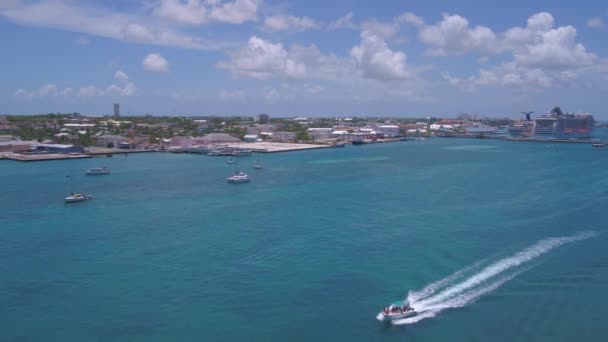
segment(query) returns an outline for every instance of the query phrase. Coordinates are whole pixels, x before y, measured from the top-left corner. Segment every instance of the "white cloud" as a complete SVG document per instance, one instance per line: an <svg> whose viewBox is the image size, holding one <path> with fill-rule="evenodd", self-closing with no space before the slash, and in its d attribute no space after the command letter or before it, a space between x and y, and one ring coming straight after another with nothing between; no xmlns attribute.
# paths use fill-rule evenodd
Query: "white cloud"
<svg viewBox="0 0 608 342"><path fill-rule="evenodd" d="M374 32L364 31L361 34L361 43L352 48L348 57L339 57L333 54L323 54L315 45L303 46L296 44L287 49L280 43L273 43L254 36L249 39L247 46L232 52L229 59L217 63L218 68L230 71L235 78L245 77L266 80L274 78L295 80L310 79L329 80L345 84L357 79L392 80L401 80L411 78L416 74L407 64L407 57L405 53L391 50L381 35Z"/></svg>
<svg viewBox="0 0 608 342"><path fill-rule="evenodd" d="M61 88L54 84L50 83L44 85L38 89L30 91L21 88L15 91L14 96L18 98L29 99L39 98L44 97L51 97L68 96L72 95L73 91L72 87L67 87Z"/></svg>
<svg viewBox="0 0 608 342"><path fill-rule="evenodd" d="M432 47L427 50L427 54L437 56L445 56L449 54L460 54L468 52L472 50L476 50L484 54L492 54L496 52L498 48L497 38L494 32L489 28L482 26L471 27L467 19L459 15L455 15L443 14L443 20L434 25L420 27L419 35L420 41Z"/></svg>
<svg viewBox="0 0 608 342"><path fill-rule="evenodd" d="M114 75L114 79L120 81L127 81L129 80L129 76L128 78L127 74L120 70L117 70Z"/></svg>
<svg viewBox="0 0 608 342"><path fill-rule="evenodd" d="M169 72L169 64L167 60L158 53L151 53L146 56L142 62L144 69L153 72Z"/></svg>
<svg viewBox="0 0 608 342"><path fill-rule="evenodd" d="M345 15L330 23L327 28L328 30L347 29L355 29L356 27L352 20L354 15L353 12L350 12Z"/></svg>
<svg viewBox="0 0 608 342"><path fill-rule="evenodd" d="M395 52L388 47L382 35L375 32L363 31L361 34L361 43L351 49L351 56L355 59L357 67L363 77L368 78L382 80L390 80L410 78L413 74L407 65L405 53L399 51Z"/></svg>
<svg viewBox="0 0 608 342"><path fill-rule="evenodd" d="M362 31L366 32L371 33L382 38L391 38L395 36L398 32L400 28L398 22L382 22L372 19L373 20L368 20L362 23Z"/></svg>
<svg viewBox="0 0 608 342"><path fill-rule="evenodd" d="M593 54L586 51L585 47L580 43L576 43L576 29L571 26L563 26L554 28L554 20L551 14L542 12L529 17L526 28L516 27L508 30L505 34L503 45L503 49L512 51L514 60L521 66L544 68L574 68L592 65L598 57Z"/></svg>
<svg viewBox="0 0 608 342"><path fill-rule="evenodd" d="M211 9L210 17L216 21L235 24L240 24L249 21L257 21L257 11L260 0L237 0L230 2L223 3L218 0L208 0L209 3L219 4Z"/></svg>
<svg viewBox="0 0 608 342"><path fill-rule="evenodd" d="M88 86L79 88L79 94L82 96L94 96L99 95L99 93L96 87L91 85Z"/></svg>
<svg viewBox="0 0 608 342"><path fill-rule="evenodd" d="M601 18L597 17L593 18L592 18L587 21L587 26L591 28L600 29L604 27L605 26L603 21Z"/></svg>
<svg viewBox="0 0 608 342"><path fill-rule="evenodd" d="M133 82L131 82L125 72L117 70L114 75L115 84L108 85L104 90L92 85L81 87L78 90L77 95L84 97L101 96L132 96L136 91L136 87ZM51 97L69 97L75 94L72 87L67 87L61 88L54 84L49 83L36 90L28 91L21 88L17 90L14 94L15 97L29 99Z"/></svg>
<svg viewBox="0 0 608 342"><path fill-rule="evenodd" d="M276 16L269 16L265 18L264 23L263 30L271 32L292 30L297 31L303 31L311 29L315 29L320 28L320 24L313 19L306 17L299 17L283 15L278 15Z"/></svg>
<svg viewBox="0 0 608 342"><path fill-rule="evenodd" d="M404 23L412 25L416 27L423 27L425 23L424 24L424 20L420 17L410 12L406 12L402 14L397 18L398 22Z"/></svg>
<svg viewBox="0 0 608 342"><path fill-rule="evenodd" d="M269 41L253 36L249 40L247 46L233 53L230 61L220 61L217 65L219 68L229 70L234 77L249 77L259 79L269 79L273 77L296 78L306 78L306 66L290 57L288 51L279 43L274 44Z"/></svg>
<svg viewBox="0 0 608 342"><path fill-rule="evenodd" d="M187 24L199 25L208 23L212 21L235 24L241 24L248 21L253 21L257 20L257 12L259 4L259 0L236 0L232 1L210 0L205 1L197 0L161 0L158 7L154 9L153 13L160 17Z"/></svg>
<svg viewBox="0 0 608 342"><path fill-rule="evenodd" d="M109 38L130 42L192 49L215 50L231 45L223 42L214 42L181 32L151 17L138 14L129 14L122 12L118 12L94 5L89 2L77 2L65 0L41 0L34 2L20 2L10 7L0 7L0 15L18 24L29 26L60 29L68 31ZM224 8L218 5L217 9Z"/></svg>

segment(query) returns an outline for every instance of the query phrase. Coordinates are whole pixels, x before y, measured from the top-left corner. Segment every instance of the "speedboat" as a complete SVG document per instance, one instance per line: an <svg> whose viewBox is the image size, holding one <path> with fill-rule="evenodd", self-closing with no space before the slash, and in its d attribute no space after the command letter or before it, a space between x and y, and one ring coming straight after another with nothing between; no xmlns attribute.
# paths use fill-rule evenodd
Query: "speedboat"
<svg viewBox="0 0 608 342"><path fill-rule="evenodd" d="M377 319L383 322L390 322L396 320L403 319L409 317L415 316L417 313L414 308L410 306L408 300L390 303L390 305L386 307L377 315Z"/></svg>
<svg viewBox="0 0 608 342"><path fill-rule="evenodd" d="M91 195L80 193L72 193L72 194L64 199L65 203L70 203L81 202L85 201L90 200L93 198Z"/></svg>
<svg viewBox="0 0 608 342"><path fill-rule="evenodd" d="M603 143L595 143L591 145L594 147L604 147L607 145Z"/></svg>
<svg viewBox="0 0 608 342"><path fill-rule="evenodd" d="M112 172L110 170L105 167L101 167L103 168L92 168L86 171L86 175L108 175Z"/></svg>
<svg viewBox="0 0 608 342"><path fill-rule="evenodd" d="M263 167L263 166L260 162L256 160L255 164L254 165L254 169L262 169Z"/></svg>
<svg viewBox="0 0 608 342"><path fill-rule="evenodd" d="M227 160L228 165L229 164L233 164L237 162L233 159L231 158Z"/></svg>
<svg viewBox="0 0 608 342"><path fill-rule="evenodd" d="M237 183L246 183L250 181L248 175L242 172L237 172L236 174L232 176L227 178L227 182L230 183L236 184Z"/></svg>

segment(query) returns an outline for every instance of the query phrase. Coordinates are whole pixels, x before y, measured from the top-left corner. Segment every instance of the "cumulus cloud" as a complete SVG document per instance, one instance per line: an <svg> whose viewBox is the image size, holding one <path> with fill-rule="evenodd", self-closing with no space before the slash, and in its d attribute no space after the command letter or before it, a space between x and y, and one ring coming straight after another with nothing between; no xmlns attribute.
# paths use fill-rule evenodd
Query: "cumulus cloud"
<svg viewBox="0 0 608 342"><path fill-rule="evenodd" d="M587 21L587 26L591 28L600 29L604 27L605 26L603 21L601 18L597 17L593 18L592 18Z"/></svg>
<svg viewBox="0 0 608 342"><path fill-rule="evenodd" d="M496 34L489 28L482 26L471 27L467 19L459 15L443 14L443 20L434 25L424 26L422 22L410 17L409 20L419 24L421 28L419 32L420 41L432 47L426 51L429 55L442 56L454 53L459 54L474 50L478 51L485 54L491 54L496 52L498 48L498 44Z"/></svg>
<svg viewBox="0 0 608 342"><path fill-rule="evenodd" d="M412 25L416 27L423 27L425 24L423 19L413 13L409 12L404 12L406 13L401 14L397 19L398 22Z"/></svg>
<svg viewBox="0 0 608 342"><path fill-rule="evenodd" d="M114 75L114 79L120 81L128 81L129 79L128 75L122 71L121 70L117 70Z"/></svg>
<svg viewBox="0 0 608 342"><path fill-rule="evenodd" d="M354 16L353 12L350 12L345 15L330 23L327 27L328 30L347 29L354 29L357 27L356 26L353 22L353 16Z"/></svg>
<svg viewBox="0 0 608 342"><path fill-rule="evenodd" d="M233 53L230 61L220 61L217 65L219 68L229 70L235 78L248 77L259 79L269 79L276 76L287 78L306 78L306 66L290 57L288 51L279 43L275 43L252 36L249 40L247 46Z"/></svg>
<svg viewBox="0 0 608 342"><path fill-rule="evenodd" d="M157 53L151 53L146 56L142 62L142 64L145 70L153 72L169 72L169 63L164 57Z"/></svg>
<svg viewBox="0 0 608 342"><path fill-rule="evenodd" d="M178 22L187 24L200 25L215 21L234 24L241 24L248 21L253 21L257 20L257 12L259 4L259 0L236 0L232 1L210 0L205 1L197 0L161 0L158 7L155 8L153 12L157 16Z"/></svg>
<svg viewBox="0 0 608 342"><path fill-rule="evenodd" d="M301 17L282 15L278 15L274 16L269 16L265 18L264 23L263 30L270 32L291 30L298 31L304 31L306 30L320 28L321 25L313 19L306 17Z"/></svg>
<svg viewBox="0 0 608 342"><path fill-rule="evenodd" d="M357 68L361 73L363 77L368 78L382 80L387 80L404 79L412 76L412 72L408 68L406 60L407 58L405 53L391 50L387 45L382 35L371 31L362 31L360 44L351 49L351 55L356 61Z"/></svg>
<svg viewBox="0 0 608 342"><path fill-rule="evenodd" d="M314 45L307 46L293 45L288 49L280 43L274 43L254 36L250 38L246 46L231 53L229 59L217 63L218 68L230 71L235 78L245 77L266 80L273 78L297 80L308 79L319 79L346 82L355 78L382 80L401 80L413 77L415 73L407 64L407 57L405 53L391 50L381 33L362 31L360 44L351 48L349 57L339 57L333 54L324 54Z"/></svg>
<svg viewBox="0 0 608 342"><path fill-rule="evenodd" d="M504 49L512 51L514 59L519 65L544 68L573 68L587 66L591 65L595 62L597 57L592 53L587 52L585 47L580 43L576 42L577 30L571 26L563 26L554 28L554 20L552 15L545 12L541 12L530 17L525 28L519 27L511 28L506 32L503 44Z"/></svg>

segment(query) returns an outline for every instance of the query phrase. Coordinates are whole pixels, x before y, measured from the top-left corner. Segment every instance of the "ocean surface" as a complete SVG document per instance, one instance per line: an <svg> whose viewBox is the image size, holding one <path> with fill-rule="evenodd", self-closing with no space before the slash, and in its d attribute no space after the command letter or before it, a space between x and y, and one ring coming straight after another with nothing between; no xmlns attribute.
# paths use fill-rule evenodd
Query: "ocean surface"
<svg viewBox="0 0 608 342"><path fill-rule="evenodd" d="M151 153L80 160L27 163L0 160L0 341L509 341L605 341L608 316L608 224L608 150L587 145L438 138L423 142L404 142L242 157L238 165L253 178L250 184L228 185L224 179L235 171L225 158L185 154ZM392 324L381 324L375 317L385 304L408 298L421 315ZM93 194L93 201L67 205L62 200L71 190ZM106 165L114 172L111 176L84 177L85 169ZM257 157L265 166L261 171L251 168Z"/></svg>

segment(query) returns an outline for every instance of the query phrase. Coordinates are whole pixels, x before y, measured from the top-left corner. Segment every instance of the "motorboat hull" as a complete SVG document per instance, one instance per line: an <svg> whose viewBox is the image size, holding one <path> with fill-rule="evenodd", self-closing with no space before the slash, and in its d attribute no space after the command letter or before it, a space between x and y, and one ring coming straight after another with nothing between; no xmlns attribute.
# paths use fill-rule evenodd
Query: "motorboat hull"
<svg viewBox="0 0 608 342"><path fill-rule="evenodd" d="M86 175L93 176L104 175L108 175L112 173L108 171L102 172L91 172L87 171L86 174Z"/></svg>
<svg viewBox="0 0 608 342"><path fill-rule="evenodd" d="M69 196L64 199L64 202L67 203L74 203L86 201L92 199L92 196L88 195L85 195L81 196Z"/></svg>
<svg viewBox="0 0 608 342"><path fill-rule="evenodd" d="M383 322L389 322L406 318L416 316L417 312L414 310L407 310L409 311L401 312L392 312L387 314L383 312L381 312L377 315L377 319Z"/></svg>
<svg viewBox="0 0 608 342"><path fill-rule="evenodd" d="M227 182L233 184L243 183L247 183L251 180L247 179L227 179Z"/></svg>

